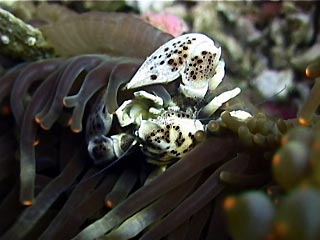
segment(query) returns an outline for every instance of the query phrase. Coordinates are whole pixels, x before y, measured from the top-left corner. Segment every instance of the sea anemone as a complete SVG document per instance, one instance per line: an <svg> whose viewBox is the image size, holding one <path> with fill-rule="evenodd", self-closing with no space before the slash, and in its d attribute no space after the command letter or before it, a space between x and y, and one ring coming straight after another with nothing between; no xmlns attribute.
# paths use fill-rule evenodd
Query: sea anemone
<svg viewBox="0 0 320 240"><path fill-rule="evenodd" d="M306 76L310 78L314 78L314 85L306 102L305 102L303 107L302 107L298 113L298 117L300 124L305 125L311 124L310 123L319 105L319 101L320 81L320 70L319 72L320 66L320 62L319 60L310 64L306 69Z"/></svg>
<svg viewBox="0 0 320 240"><path fill-rule="evenodd" d="M275 239L319 239L319 231L320 219L318 216L319 202L320 198L319 183L319 130L313 131L310 127L302 126L291 128L282 140L283 145L274 155L272 161L272 169L273 177L277 185L270 183L265 192L257 190L240 194L240 196L230 196L224 200L224 205L229 225L229 230L234 239L262 239L266 238Z"/></svg>
<svg viewBox="0 0 320 240"><path fill-rule="evenodd" d="M271 164L271 169L274 182L270 182L265 189L242 193L238 196L230 196L224 200L224 207L228 222L229 232L234 239L314 239L318 239L320 235L319 229L320 221L318 214L320 195L319 186L319 173L320 169L319 146L320 137L319 126L319 118L316 110L319 104L318 96L319 94L319 62L312 63L306 68L306 76L316 78L315 83L308 98L298 113L296 119L284 121L278 119L277 126L281 133L279 136L281 147L273 153ZM250 141L251 144L255 141Z"/></svg>
<svg viewBox="0 0 320 240"><path fill-rule="evenodd" d="M192 151L153 180L153 167L146 163L144 158L139 151L126 157L120 165L109 169L105 174L101 174L99 168L93 165L85 150L85 138L82 129L82 124L104 88L110 89L107 95L112 110L117 103L133 93L122 94L120 84L129 80L140 65L141 60L124 57L112 57L104 55L93 54L72 57L43 60L17 66L2 77L0 81L3 105L9 101L19 140L20 183L16 183L14 189L7 189L1 205L1 212L4 214L15 205L16 211L10 214L11 218L3 219L3 239L22 239L28 236L43 238L58 238L68 239L78 234L78 238L91 239L108 233L110 238L130 238L143 233L144 239L179 234L175 231L187 231L188 225L201 218L203 223L189 231L191 235L211 234L215 227L214 222L207 230L206 225L216 221L216 210L220 205L214 201L226 187L219 179L219 175L225 171L225 175L236 171L240 173L247 170L250 157L246 154L238 155L238 139L228 132L222 137L216 137L209 133L206 138L201 134L196 138L202 142ZM8 166L14 157L14 135L11 127L9 133L2 135L3 146L7 146L10 155L2 161ZM20 189L20 202L27 207L23 209L17 202L18 189ZM9 176L3 176L2 185L8 180ZM11 172L15 174L19 171L16 165ZM118 82L116 89L108 86ZM5 119L3 124L8 124L9 120ZM88 226L94 219L98 221ZM78 231L87 226L80 234ZM230 150L220 152L222 148ZM64 230L67 224L68 232ZM67 130L68 125L72 131ZM181 229L181 224L186 226Z"/></svg>

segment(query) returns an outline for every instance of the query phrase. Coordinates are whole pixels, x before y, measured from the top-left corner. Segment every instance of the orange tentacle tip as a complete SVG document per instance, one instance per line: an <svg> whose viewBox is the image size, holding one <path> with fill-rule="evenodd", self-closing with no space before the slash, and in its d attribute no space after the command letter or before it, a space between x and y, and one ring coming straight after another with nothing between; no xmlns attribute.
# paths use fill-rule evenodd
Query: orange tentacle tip
<svg viewBox="0 0 320 240"><path fill-rule="evenodd" d="M10 115L11 114L11 110L10 110L9 106L3 106L1 109L1 113L4 115Z"/></svg>
<svg viewBox="0 0 320 240"><path fill-rule="evenodd" d="M66 100L64 98L62 101L64 106L67 107L68 107L68 104Z"/></svg>
<svg viewBox="0 0 320 240"><path fill-rule="evenodd" d="M40 118L39 117L35 117L34 119L37 124L40 124L41 122Z"/></svg>
<svg viewBox="0 0 320 240"><path fill-rule="evenodd" d="M32 205L32 201L30 200L26 200L21 203L25 206L31 206Z"/></svg>
<svg viewBox="0 0 320 240"><path fill-rule="evenodd" d="M72 126L70 128L73 133L79 133L83 130L81 128L77 128L71 125L73 125L73 118L72 117L68 120L67 125L68 126Z"/></svg>
<svg viewBox="0 0 320 240"><path fill-rule="evenodd" d="M50 127L45 125L42 123L40 123L40 127L45 130L49 130L50 128Z"/></svg>
<svg viewBox="0 0 320 240"><path fill-rule="evenodd" d="M273 194L273 189L269 187L268 186L266 193L270 196L274 195Z"/></svg>
<svg viewBox="0 0 320 240"><path fill-rule="evenodd" d="M320 149L320 141L318 141L316 140L312 145L312 149L315 150L319 151Z"/></svg>
<svg viewBox="0 0 320 240"><path fill-rule="evenodd" d="M301 117L299 118L298 119L298 123L303 126L307 126L308 125L308 121L305 119Z"/></svg>
<svg viewBox="0 0 320 240"><path fill-rule="evenodd" d="M39 140L35 140L33 144L33 146L37 146L38 145L40 141Z"/></svg>
<svg viewBox="0 0 320 240"><path fill-rule="evenodd" d="M111 208L113 208L113 202L110 200L106 200L105 203L106 207Z"/></svg>
<svg viewBox="0 0 320 240"><path fill-rule="evenodd" d="M224 209L228 211L229 210L233 209L235 205L236 200L235 197L227 197L224 201L223 205Z"/></svg>
<svg viewBox="0 0 320 240"><path fill-rule="evenodd" d="M281 145L285 145L288 141L288 138L286 136L282 136L280 139L280 143Z"/></svg>
<svg viewBox="0 0 320 240"><path fill-rule="evenodd" d="M311 76L310 68L308 66L305 71L306 76L309 77Z"/></svg>
<svg viewBox="0 0 320 240"><path fill-rule="evenodd" d="M81 131L81 129L79 128L71 128L71 131L74 133L80 133Z"/></svg>
<svg viewBox="0 0 320 240"><path fill-rule="evenodd" d="M279 164L281 160L281 156L279 154L275 154L273 157L272 162L273 165L275 166Z"/></svg>
<svg viewBox="0 0 320 240"><path fill-rule="evenodd" d="M286 223L280 222L278 223L276 223L274 227L274 231L276 236L281 237L285 235L286 235L286 234L288 230L288 225Z"/></svg>
<svg viewBox="0 0 320 240"><path fill-rule="evenodd" d="M305 68L305 73L306 77L311 78L316 78L320 76L320 61L316 61L308 65L306 69Z"/></svg>

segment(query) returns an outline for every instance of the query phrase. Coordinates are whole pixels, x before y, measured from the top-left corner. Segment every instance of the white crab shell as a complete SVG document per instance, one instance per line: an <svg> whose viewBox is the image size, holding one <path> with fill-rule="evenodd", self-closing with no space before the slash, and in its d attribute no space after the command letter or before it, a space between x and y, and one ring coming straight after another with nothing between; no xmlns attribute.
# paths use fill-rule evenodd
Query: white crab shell
<svg viewBox="0 0 320 240"><path fill-rule="evenodd" d="M166 83L176 80L180 75L182 78L182 83L180 89L186 96L202 98L206 93L210 84L217 86L221 81L224 75L224 65L223 61L219 60L221 55L221 48L214 45L214 41L205 35L197 33L192 33L190 34L186 34L171 40L159 48L150 56L145 61L131 80L126 86L126 88L135 88L153 84ZM216 75L213 83L209 82Z"/></svg>
<svg viewBox="0 0 320 240"><path fill-rule="evenodd" d="M200 130L204 131L204 127L200 121L192 118L185 113L181 112L173 112L168 111L161 115L155 119L142 120L139 128L137 132L138 137L143 140L143 144L142 149L148 157L148 161L160 165L164 165L172 161L180 158L195 146L195 139L194 134Z"/></svg>

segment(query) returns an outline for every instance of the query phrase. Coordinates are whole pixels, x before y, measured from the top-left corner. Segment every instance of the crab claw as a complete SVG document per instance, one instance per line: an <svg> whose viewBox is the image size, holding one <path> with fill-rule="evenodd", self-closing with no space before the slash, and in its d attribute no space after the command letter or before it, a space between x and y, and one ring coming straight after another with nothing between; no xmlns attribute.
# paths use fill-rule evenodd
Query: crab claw
<svg viewBox="0 0 320 240"><path fill-rule="evenodd" d="M231 90L227 91L226 91L215 97L200 111L200 114L204 116L210 116L225 103L231 99L237 96L241 92L240 88L237 87Z"/></svg>
<svg viewBox="0 0 320 240"><path fill-rule="evenodd" d="M136 73L129 83L124 88L130 89L154 84L167 83L176 80L181 75L189 79L183 80L184 84L187 80L192 80L194 75L191 74L192 69L186 73L184 69L195 68L199 65L205 65L209 64L210 68L206 66L202 66L202 70L213 69L212 72L214 72L214 67L218 58L220 58L221 50L215 46L213 40L203 34L195 33L191 33L180 36L169 41L156 50L153 54L149 56ZM208 57L212 55L208 63L209 58L201 60L204 57ZM192 62L192 66L188 65Z"/></svg>
<svg viewBox="0 0 320 240"><path fill-rule="evenodd" d="M108 163L118 158L118 159L127 154L131 146L136 145L137 141L135 137L129 134L123 133L109 137L103 136L105 135L96 136L89 141L88 146L88 151L91 158L92 158L95 165L100 165Z"/></svg>

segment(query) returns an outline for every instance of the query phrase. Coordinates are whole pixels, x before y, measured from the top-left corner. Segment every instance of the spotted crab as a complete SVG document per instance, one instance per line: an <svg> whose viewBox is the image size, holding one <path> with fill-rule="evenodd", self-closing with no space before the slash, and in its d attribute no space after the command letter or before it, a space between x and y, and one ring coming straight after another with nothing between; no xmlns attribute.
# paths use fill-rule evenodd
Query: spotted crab
<svg viewBox="0 0 320 240"><path fill-rule="evenodd" d="M205 125L198 119L198 115L209 117L225 103L239 94L241 90L237 87L231 90L226 91L217 96L211 97L212 93L221 82L225 74L225 64L221 58L221 48L216 46L212 39L203 34L197 33L191 33L174 38L158 48L155 52L148 57L135 74L122 90L129 89L138 89L134 94L134 98L124 101L114 112L107 108L106 97L102 97L94 112L89 117L87 124L86 134L88 145L88 151L94 162L98 164L112 161L124 155L131 146L139 145L149 162L160 166L164 166L179 159L193 148L197 144L196 136L205 130ZM131 126L132 132L124 132L116 135L108 136L114 116L116 117L121 127ZM249 117L249 113L240 110L231 112L233 116L242 119ZM177 90L172 93L164 89L170 82L174 82L178 85ZM151 85L160 86L162 91L147 91L140 88Z"/></svg>

